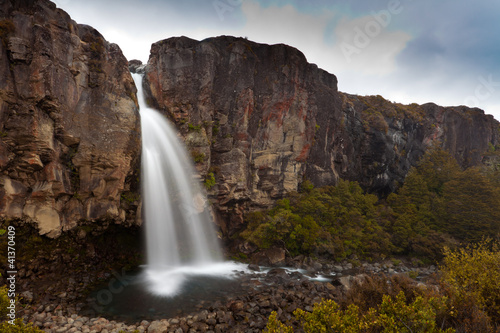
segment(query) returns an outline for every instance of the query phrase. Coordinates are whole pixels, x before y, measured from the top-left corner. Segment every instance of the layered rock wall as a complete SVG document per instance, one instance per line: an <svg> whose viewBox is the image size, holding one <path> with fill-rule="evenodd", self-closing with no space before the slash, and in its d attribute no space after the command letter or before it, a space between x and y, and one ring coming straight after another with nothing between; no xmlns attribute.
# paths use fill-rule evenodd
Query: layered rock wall
<svg viewBox="0 0 500 333"><path fill-rule="evenodd" d="M137 207L123 202L123 198L138 175L138 158L140 154L140 127L134 83L128 70L128 63L117 45L108 43L93 27L77 24L64 12L47 0L0 1L0 219L14 219L37 223L40 233L56 238L62 231L73 228L79 223L103 220L119 223L135 223Z"/></svg>
<svg viewBox="0 0 500 333"><path fill-rule="evenodd" d="M309 63L301 52L289 46L257 44L242 38L223 36L199 41L183 37L170 38L153 44L146 72L145 87L149 94L149 103L163 111L177 126L191 152L201 174L209 180L213 173L216 183L214 187L207 181L223 231L230 234L243 224L242 213L246 210L266 208L289 191L297 190L304 179L310 179L316 186L333 185L340 178L358 181L367 190L383 194L393 191L401 183L411 166L415 165L427 148L435 144L448 149L464 167L481 163L482 153L499 142L499 123L479 109L460 107L441 107L433 104L407 105L392 103L379 96L355 96L338 92L336 77Z"/></svg>

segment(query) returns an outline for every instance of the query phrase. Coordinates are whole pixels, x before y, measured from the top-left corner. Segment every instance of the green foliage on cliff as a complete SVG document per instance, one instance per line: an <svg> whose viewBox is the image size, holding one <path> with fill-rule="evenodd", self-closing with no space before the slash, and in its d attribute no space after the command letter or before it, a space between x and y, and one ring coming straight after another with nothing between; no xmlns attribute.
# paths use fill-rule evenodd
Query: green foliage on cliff
<svg viewBox="0 0 500 333"><path fill-rule="evenodd" d="M344 105L350 104L351 106L358 105L362 110L361 114L363 118L366 131L373 128L387 132L388 126L386 119L399 119L408 118L418 122L422 122L426 113L423 107L414 103L407 105L391 102L379 95L371 96L358 96L343 94Z"/></svg>
<svg viewBox="0 0 500 333"><path fill-rule="evenodd" d="M197 164L202 163L203 163L206 157L205 154L195 150L191 151L192 160Z"/></svg>
<svg viewBox="0 0 500 333"><path fill-rule="evenodd" d="M484 237L496 237L500 232L500 191L497 174L474 168L462 170L454 159L446 151L437 148L429 151L422 159L418 166L411 169L398 193L393 193L385 200L379 200L376 196L364 193L358 183L340 180L336 187L314 188L308 181L303 184L301 192L292 192L268 211L247 214L248 227L240 235L260 247L283 246L293 255L303 254L318 256L329 256L339 260L355 255L361 258L375 258L392 254L401 254L436 260L441 256L443 246L455 246L460 242L478 242Z"/></svg>
<svg viewBox="0 0 500 333"><path fill-rule="evenodd" d="M213 172L209 172L206 177L204 181L204 185L207 190L211 189L212 187L216 185L216 183L215 176Z"/></svg>
<svg viewBox="0 0 500 333"><path fill-rule="evenodd" d="M104 72L103 67L105 63L104 55L106 50L106 42L103 37L89 32L84 35L82 39L87 45L89 52L89 57L88 64L90 72L102 73ZM89 81L89 87L96 87L98 83Z"/></svg>
<svg viewBox="0 0 500 333"><path fill-rule="evenodd" d="M202 127L202 125L193 125L192 123L188 123L188 129L189 131L200 132Z"/></svg>

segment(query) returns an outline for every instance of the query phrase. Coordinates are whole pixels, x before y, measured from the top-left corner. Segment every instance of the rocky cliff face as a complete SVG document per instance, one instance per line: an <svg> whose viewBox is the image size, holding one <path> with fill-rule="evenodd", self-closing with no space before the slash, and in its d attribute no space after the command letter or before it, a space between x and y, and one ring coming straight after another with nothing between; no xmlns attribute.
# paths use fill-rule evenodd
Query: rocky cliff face
<svg viewBox="0 0 500 333"><path fill-rule="evenodd" d="M305 178L318 186L335 184L339 178L356 180L368 190L383 194L394 190L428 147L436 143L452 152L464 167L481 163L482 153L499 141L498 122L480 110L462 107L444 108L433 104L405 105L391 103L379 96L356 96L338 92L336 77L307 62L302 52L285 45L262 45L244 39L224 36L199 42L185 37L173 38L155 43L146 70L145 84L151 104L164 112L178 127L207 186L218 221L227 236L243 224L242 214L248 210L268 207L288 192L297 189ZM109 43L92 27L77 24L63 11L47 0L9 0L0 2L0 218L37 223L40 233L53 237L82 223L101 221L132 224L140 221L138 186L140 143L140 130L134 83L128 71L128 65L118 46Z"/></svg>
<svg viewBox="0 0 500 333"><path fill-rule="evenodd" d="M47 0L0 1L0 219L14 219L37 223L40 233L53 237L82 223L100 220L118 223L134 223L136 207L130 204L137 194L128 192L138 173L138 157L140 153L140 129L135 86L128 70L128 63L117 45L108 43L96 30L88 26L77 24L64 12Z"/></svg>
<svg viewBox="0 0 500 333"><path fill-rule="evenodd" d="M391 103L379 96L360 97L338 92L336 77L307 62L300 51L285 45L264 45L251 42L245 39L224 36L198 41L183 37L167 39L153 44L146 72L145 85L150 97L149 102L176 123L208 187L223 231L230 234L243 223L242 214L245 210L266 207L289 191L297 190L303 180L308 179L318 186L335 184L339 178L355 180L370 191L383 194L392 191L402 182L410 167L415 164L429 146L436 144L448 149L463 166L477 165L490 144L497 145L499 140L499 123L479 110L463 107L445 108L433 104L417 105L404 105Z"/></svg>

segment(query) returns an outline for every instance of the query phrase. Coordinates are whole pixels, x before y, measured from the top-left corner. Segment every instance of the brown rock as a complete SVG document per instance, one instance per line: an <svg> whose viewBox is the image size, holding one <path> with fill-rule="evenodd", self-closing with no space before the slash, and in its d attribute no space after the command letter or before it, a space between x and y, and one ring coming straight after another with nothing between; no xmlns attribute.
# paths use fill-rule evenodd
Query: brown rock
<svg viewBox="0 0 500 333"><path fill-rule="evenodd" d="M246 304L242 301L233 301L229 304L229 308L233 313L238 312L244 309L245 305Z"/></svg>
<svg viewBox="0 0 500 333"><path fill-rule="evenodd" d="M97 221L105 219L112 222L136 221L134 207L122 208L120 197L125 188L130 188L130 176L136 171L140 147L140 130L134 83L128 70L128 63L118 46L107 42L96 30L88 26L76 24L66 13L47 0L20 1L8 0L0 4L0 12L13 27L6 36L7 43L0 43L0 132L0 218L7 219L15 218L36 223L41 234L56 238L62 231L74 228L79 220Z"/></svg>
<svg viewBox="0 0 500 333"><path fill-rule="evenodd" d="M155 321L152 321L147 330L148 333L161 333L166 332L169 326L169 324L167 320L159 320Z"/></svg>
<svg viewBox="0 0 500 333"><path fill-rule="evenodd" d="M258 252L252 255L251 260L253 264L267 266L281 266L285 264L285 250L280 248L270 248Z"/></svg>

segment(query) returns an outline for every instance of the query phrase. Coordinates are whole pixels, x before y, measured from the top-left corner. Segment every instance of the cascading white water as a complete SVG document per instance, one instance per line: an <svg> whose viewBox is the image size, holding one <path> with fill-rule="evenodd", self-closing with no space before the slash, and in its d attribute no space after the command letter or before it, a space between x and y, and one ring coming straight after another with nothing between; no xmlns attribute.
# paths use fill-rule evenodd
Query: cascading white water
<svg viewBox="0 0 500 333"><path fill-rule="evenodd" d="M194 169L185 149L177 136L176 132L162 115L146 105L142 87L142 74L132 74L138 91L137 95L140 108L142 137L142 190L148 261L145 276L152 292L162 295L173 295L178 292L187 274L212 274L217 271L216 264L221 262L222 258L217 239L207 209L207 202L198 180L194 178Z"/></svg>

